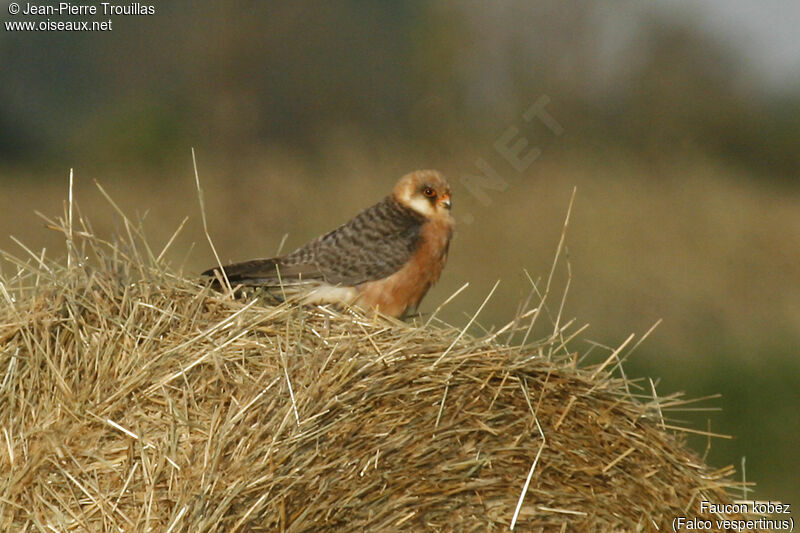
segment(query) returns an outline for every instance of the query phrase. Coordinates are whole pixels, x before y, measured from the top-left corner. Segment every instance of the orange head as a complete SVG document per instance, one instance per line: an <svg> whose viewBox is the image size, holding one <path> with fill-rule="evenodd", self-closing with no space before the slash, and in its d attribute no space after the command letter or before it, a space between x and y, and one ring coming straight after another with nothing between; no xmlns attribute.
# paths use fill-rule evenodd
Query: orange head
<svg viewBox="0 0 800 533"><path fill-rule="evenodd" d="M440 172L433 170L419 170L405 175L398 181L393 190L393 194L396 200L427 218L445 218L450 219L451 199L451 193L450 188L445 178Z"/></svg>

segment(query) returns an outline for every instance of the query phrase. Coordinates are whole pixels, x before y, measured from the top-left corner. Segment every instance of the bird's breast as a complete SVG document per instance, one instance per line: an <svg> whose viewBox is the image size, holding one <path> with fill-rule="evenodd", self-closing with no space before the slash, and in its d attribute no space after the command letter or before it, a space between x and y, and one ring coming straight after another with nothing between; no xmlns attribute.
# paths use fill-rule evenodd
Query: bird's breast
<svg viewBox="0 0 800 533"><path fill-rule="evenodd" d="M362 306L376 308L388 315L399 317L404 315L407 310L416 308L431 286L438 280L446 262L448 249L453 227L450 219L434 219L426 222L422 226L416 248L407 263L393 274L383 279L365 283L360 286L357 301Z"/></svg>

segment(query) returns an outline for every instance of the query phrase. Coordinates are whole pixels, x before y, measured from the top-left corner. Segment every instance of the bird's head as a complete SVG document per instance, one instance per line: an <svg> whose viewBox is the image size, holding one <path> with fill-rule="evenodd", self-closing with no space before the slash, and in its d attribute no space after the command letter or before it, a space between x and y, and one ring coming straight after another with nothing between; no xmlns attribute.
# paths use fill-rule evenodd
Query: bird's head
<svg viewBox="0 0 800 533"><path fill-rule="evenodd" d="M445 178L440 172L433 170L419 170L403 176L394 187L393 194L397 201L427 218L434 218L439 217L450 218L451 196L450 188Z"/></svg>

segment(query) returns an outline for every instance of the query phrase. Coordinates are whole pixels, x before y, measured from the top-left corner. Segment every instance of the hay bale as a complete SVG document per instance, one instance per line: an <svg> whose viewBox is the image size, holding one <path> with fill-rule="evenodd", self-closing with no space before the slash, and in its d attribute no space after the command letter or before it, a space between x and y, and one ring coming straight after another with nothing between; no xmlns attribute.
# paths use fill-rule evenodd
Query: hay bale
<svg viewBox="0 0 800 533"><path fill-rule="evenodd" d="M517 511L516 530L625 531L666 530L675 516L716 518L700 511L699 502L727 503L730 469L712 470L687 449L679 433L666 430L662 413L676 398L646 401L629 394L631 384L600 367L581 368L559 334L520 346L503 345L494 334L477 339L445 325L412 324L323 307L267 306L256 300L234 300L171 272L126 219L127 237L111 244L92 235L86 223L79 232L63 223L52 223L66 233L70 249L68 261L14 259L0 286L0 428L0 529L78 531L491 531L508 529Z"/></svg>

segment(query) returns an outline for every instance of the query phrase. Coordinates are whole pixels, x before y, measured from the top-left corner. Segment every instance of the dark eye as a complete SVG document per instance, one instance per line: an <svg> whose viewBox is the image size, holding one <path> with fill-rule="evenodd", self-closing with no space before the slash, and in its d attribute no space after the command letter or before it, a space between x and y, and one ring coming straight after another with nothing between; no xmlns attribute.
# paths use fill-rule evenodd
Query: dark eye
<svg viewBox="0 0 800 533"><path fill-rule="evenodd" d="M425 187L422 192L425 197L432 198L436 196L436 192L430 187Z"/></svg>

